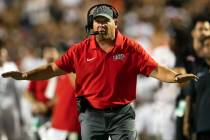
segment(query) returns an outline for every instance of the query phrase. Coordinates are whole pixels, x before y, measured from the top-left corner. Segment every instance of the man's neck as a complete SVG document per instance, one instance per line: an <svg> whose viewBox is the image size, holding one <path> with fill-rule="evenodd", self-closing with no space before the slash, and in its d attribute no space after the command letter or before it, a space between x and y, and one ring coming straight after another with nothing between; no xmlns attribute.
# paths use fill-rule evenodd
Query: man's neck
<svg viewBox="0 0 210 140"><path fill-rule="evenodd" d="M96 38L96 41L101 49L107 53L111 50L114 45L114 40L97 40Z"/></svg>
<svg viewBox="0 0 210 140"><path fill-rule="evenodd" d="M111 47L114 43L114 38L113 40L111 39L105 39L107 40L103 39L104 40L97 38L96 37L96 42L100 45L104 45L109 46L110 45Z"/></svg>

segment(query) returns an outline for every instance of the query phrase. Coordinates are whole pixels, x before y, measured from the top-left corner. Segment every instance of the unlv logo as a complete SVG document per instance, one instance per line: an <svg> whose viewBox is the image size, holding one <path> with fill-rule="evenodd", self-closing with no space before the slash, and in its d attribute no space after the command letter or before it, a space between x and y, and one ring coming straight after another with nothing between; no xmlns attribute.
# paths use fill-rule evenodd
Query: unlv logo
<svg viewBox="0 0 210 140"><path fill-rule="evenodd" d="M125 55L123 54L117 54L113 56L113 60L116 60L114 61L119 60L124 60L125 59Z"/></svg>

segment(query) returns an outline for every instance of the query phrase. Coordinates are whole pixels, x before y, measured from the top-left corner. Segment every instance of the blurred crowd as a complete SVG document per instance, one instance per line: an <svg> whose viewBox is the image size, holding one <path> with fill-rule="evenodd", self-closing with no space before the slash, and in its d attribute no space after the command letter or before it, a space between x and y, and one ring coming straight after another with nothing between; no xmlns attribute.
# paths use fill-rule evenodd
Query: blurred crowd
<svg viewBox="0 0 210 140"><path fill-rule="evenodd" d="M85 26L87 22L87 10L95 4L106 3L113 5L119 11L118 27L121 32L140 43L149 54L160 64L167 66L181 73L187 72L197 74L208 68L210 64L203 64L208 55L208 51L201 49L206 40L202 39L210 35L210 0L102 0L0 0L0 74L6 71L18 69L24 71L30 70L45 63L53 62L60 54L74 43L81 41L86 37ZM144 140L195 140L198 133L203 132L210 134L210 126L200 129L196 128L196 115L199 111L196 104L202 102L202 95L197 101L189 92L193 92L198 89L189 90L195 83L186 83L182 85L161 83L154 79L144 77L139 74L137 85L137 100L134 104L136 111L136 126L139 139ZM54 100L55 92L66 89L73 89L73 82L71 82L73 75L52 80L35 82L6 80L0 77L0 140L39 140L44 134L49 127L65 128L65 136L70 132L74 132L79 135L79 129L78 124L72 124L71 128L67 126L61 126L49 124L49 122L58 121L59 115L56 116L54 112L61 113L53 108L58 104L59 98ZM77 121L71 121L77 117L77 113L73 111L77 107L72 108L72 104L65 110L71 110L73 117L67 122L72 123ZM70 136L69 140L81 139L78 136ZM48 133L53 137L57 137L53 133L54 129ZM64 92L56 96L65 98ZM209 79L203 79L205 84ZM62 79L64 79L64 83L69 83L64 86ZM209 104L205 104L206 106L210 105L210 100L208 100ZM205 98L210 99L206 94ZM53 119L52 115L57 117ZM37 87L34 85L42 85ZM39 121L37 124L37 117Z"/></svg>

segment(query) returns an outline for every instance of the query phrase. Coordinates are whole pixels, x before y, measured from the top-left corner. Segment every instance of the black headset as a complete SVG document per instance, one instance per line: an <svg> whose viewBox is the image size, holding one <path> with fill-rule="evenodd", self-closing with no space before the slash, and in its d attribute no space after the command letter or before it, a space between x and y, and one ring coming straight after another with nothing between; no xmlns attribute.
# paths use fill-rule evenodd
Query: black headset
<svg viewBox="0 0 210 140"><path fill-rule="evenodd" d="M90 30L93 29L93 19L94 21L93 16L93 12L92 14L93 9L103 6L109 7L113 12L113 19L117 19L119 15L117 9L112 6L108 4L98 4L93 6L88 10L87 15L87 23L85 27L86 31L86 32L88 35L89 37L90 33Z"/></svg>

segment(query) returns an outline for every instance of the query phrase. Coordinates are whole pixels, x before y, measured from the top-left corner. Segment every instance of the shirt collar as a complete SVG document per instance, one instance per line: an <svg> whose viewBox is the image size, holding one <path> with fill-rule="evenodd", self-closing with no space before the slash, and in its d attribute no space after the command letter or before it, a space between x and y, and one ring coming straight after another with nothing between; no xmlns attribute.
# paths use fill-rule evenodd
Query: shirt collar
<svg viewBox="0 0 210 140"><path fill-rule="evenodd" d="M117 47L118 49L118 47L122 49L123 45L122 46L123 42L123 36L117 29L116 32L116 36L115 40L114 47ZM90 48L92 49L96 49L97 47L96 41L95 40L95 36L93 35L91 35L90 40Z"/></svg>

